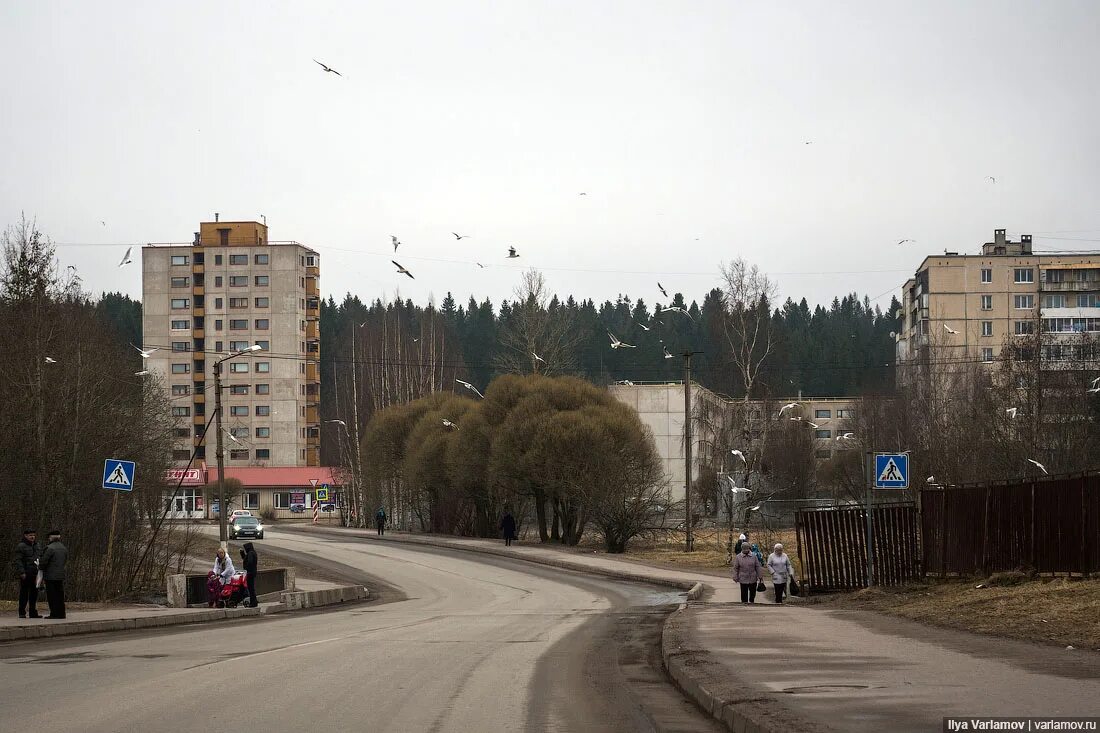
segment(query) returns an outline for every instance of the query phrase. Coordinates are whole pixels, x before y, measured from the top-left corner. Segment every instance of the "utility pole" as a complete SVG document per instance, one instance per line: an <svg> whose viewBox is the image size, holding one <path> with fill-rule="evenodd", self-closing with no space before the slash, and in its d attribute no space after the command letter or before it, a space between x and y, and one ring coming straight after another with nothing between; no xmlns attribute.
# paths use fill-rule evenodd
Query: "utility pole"
<svg viewBox="0 0 1100 733"><path fill-rule="evenodd" d="M223 448L221 394L221 384L220 380L221 368L221 361L216 361L213 367L215 390L215 419L216 441L216 458L218 473L219 519L219 533L221 548L227 548L227 524L226 519L227 511L225 491L224 459Z"/></svg>
<svg viewBox="0 0 1100 733"><path fill-rule="evenodd" d="M694 546L692 507L692 452L693 444L691 386L691 357L702 352L685 351L683 355L684 359L685 430L685 483L686 541L685 552L693 552Z"/></svg>
<svg viewBox="0 0 1100 733"><path fill-rule="evenodd" d="M867 452L865 458L865 476L867 491L865 508L866 524L866 560L867 566L866 575L868 589L874 585L874 574L873 570L874 562L873 531L874 471L874 456L873 452Z"/></svg>

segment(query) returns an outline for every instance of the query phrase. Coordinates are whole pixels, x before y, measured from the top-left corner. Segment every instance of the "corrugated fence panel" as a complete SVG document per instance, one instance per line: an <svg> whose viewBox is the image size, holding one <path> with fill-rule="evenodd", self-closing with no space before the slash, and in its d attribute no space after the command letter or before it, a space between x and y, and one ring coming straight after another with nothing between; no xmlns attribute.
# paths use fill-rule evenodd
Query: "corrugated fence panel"
<svg viewBox="0 0 1100 733"><path fill-rule="evenodd" d="M803 562L803 577L815 591L845 590L866 587L866 560L865 515L863 506L846 506L803 509L796 512L796 526L800 556ZM911 504L892 504L874 507L874 536L876 584L892 585L905 582L918 576L921 559L918 552L916 508Z"/></svg>

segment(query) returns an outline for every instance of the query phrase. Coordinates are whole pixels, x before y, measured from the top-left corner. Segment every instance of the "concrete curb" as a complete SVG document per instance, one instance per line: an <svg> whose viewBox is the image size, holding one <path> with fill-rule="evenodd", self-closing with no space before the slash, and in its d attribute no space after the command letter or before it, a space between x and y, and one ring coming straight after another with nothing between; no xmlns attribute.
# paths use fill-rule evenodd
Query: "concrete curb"
<svg viewBox="0 0 1100 733"><path fill-rule="evenodd" d="M288 591L281 593L281 602L264 604L256 608L243 607L220 609L208 609L189 612L126 618L58 622L43 621L39 624L0 627L0 643L13 641L119 631L205 623L251 617L266 616L283 612L365 600L369 599L369 590L362 586L340 586L312 591Z"/></svg>

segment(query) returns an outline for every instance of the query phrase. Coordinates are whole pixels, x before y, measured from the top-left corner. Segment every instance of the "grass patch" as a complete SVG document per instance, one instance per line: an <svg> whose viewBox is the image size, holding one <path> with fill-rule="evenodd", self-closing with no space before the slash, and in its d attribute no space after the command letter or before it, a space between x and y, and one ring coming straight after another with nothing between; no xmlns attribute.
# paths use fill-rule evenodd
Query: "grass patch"
<svg viewBox="0 0 1100 733"><path fill-rule="evenodd" d="M898 587L865 589L852 593L813 597L816 602L829 607L872 610L931 625L1008 638L1074 646L1080 649L1100 649L1100 580L1029 579L1023 574L1004 573L1007 584L991 585L990 580L940 581Z"/></svg>
<svg viewBox="0 0 1100 733"><path fill-rule="evenodd" d="M658 538L637 538L631 541L623 557L676 568L716 571L728 569L727 531L710 528L695 531L695 550L691 553L684 552L685 538L683 531L667 533ZM796 570L800 572L796 554L795 529L790 529L750 532L750 541L758 543L765 560L776 542L782 543ZM602 545L594 539L587 539L581 546L602 553Z"/></svg>

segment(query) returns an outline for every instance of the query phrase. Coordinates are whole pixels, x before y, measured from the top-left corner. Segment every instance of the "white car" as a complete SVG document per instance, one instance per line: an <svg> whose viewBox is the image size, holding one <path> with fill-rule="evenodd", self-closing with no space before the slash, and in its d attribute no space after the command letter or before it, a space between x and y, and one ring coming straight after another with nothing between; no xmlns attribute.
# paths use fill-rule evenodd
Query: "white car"
<svg viewBox="0 0 1100 733"><path fill-rule="evenodd" d="M237 517L249 517L253 516L249 510L238 509L233 511L229 517L230 522Z"/></svg>

